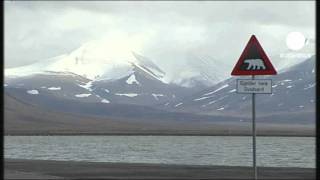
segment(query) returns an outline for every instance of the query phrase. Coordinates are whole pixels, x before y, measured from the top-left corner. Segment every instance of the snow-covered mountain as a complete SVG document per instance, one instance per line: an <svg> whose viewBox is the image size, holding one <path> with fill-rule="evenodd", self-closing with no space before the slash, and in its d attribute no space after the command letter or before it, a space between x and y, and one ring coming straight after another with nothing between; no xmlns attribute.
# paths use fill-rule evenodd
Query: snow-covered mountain
<svg viewBox="0 0 320 180"><path fill-rule="evenodd" d="M192 94L210 87L226 86L224 80L230 77L229 73L232 67L230 65L215 59L209 55L192 53L184 55L186 62L174 70L161 67L154 61L148 58L121 46L107 46L102 42L92 41L83 45L71 53L40 61L30 65L20 67L5 69L5 86L8 91L16 92L21 91L26 96L34 97L40 94L45 96L67 100L73 100L81 102L94 102L107 104L109 103L118 104L155 105L162 104L166 105L173 104L173 109L179 109L181 101L187 100ZM201 97L194 97L194 99L200 98L199 103L203 102L204 99L210 100L210 98ZM201 111L206 109L206 105L202 104ZM191 107L191 111L196 110Z"/></svg>
<svg viewBox="0 0 320 180"><path fill-rule="evenodd" d="M45 96L49 96L66 100L74 100L82 102L89 102L121 104L150 105L155 105L181 98L203 88L201 85L194 88L183 87L172 83L168 83L163 80L166 73L151 60L134 52L124 60L120 59L116 60L107 60L103 63L101 59L95 58L84 58L85 50L90 48L85 46L70 54L61 56L37 63L32 65L5 70L5 84L7 91L18 92L23 91L25 96L36 96L40 94ZM22 93L18 96L22 97ZM19 88L19 91L14 90Z"/></svg>
<svg viewBox="0 0 320 180"><path fill-rule="evenodd" d="M78 49L74 51L69 54L65 54L60 56L45 60L29 65L20 67L5 69L5 76L13 78L14 77L19 77L31 75L36 74L43 74L49 72L64 72L73 73L82 76L91 80L115 80L131 74L132 72L133 65L138 67L145 72L151 76L159 80L164 77L165 73L150 60L142 57L133 52L125 53L125 55L114 57L110 57L105 53L99 52L99 48L94 46L90 44L85 44Z"/></svg>
<svg viewBox="0 0 320 180"><path fill-rule="evenodd" d="M231 70L232 66L214 58L207 54L201 53L196 54L194 53L187 53L184 57L184 62L173 72L170 73L174 78L170 78L170 82L186 87L193 87L202 86L209 87L217 83L230 77L229 72Z"/></svg>
<svg viewBox="0 0 320 180"><path fill-rule="evenodd" d="M179 99L190 94L203 89L223 79L222 77L215 76L214 72L218 74L226 74L219 71L210 71L209 69L219 69L212 60L204 57L189 56L187 66L183 66L183 71L175 71L160 68L154 61L146 57L122 47L116 48L109 46L105 47L102 42L93 41L83 45L71 53L40 61L30 65L20 67L5 69L5 85L8 89L13 88L17 88L25 92L26 96L35 96L39 94L63 99L76 100L83 102L93 102L123 104L152 105L167 103L175 99ZM186 76L183 72L191 73L191 76ZM175 74L174 78L168 76L168 74Z"/></svg>
<svg viewBox="0 0 320 180"><path fill-rule="evenodd" d="M281 116L281 120L302 120L314 122L315 108L315 56L314 56L306 60L291 67L287 68L279 74L275 76L258 76L255 78L263 78L272 79L273 87L273 94L260 94L256 96L256 103L257 115L266 119L273 120L279 120L276 116ZM183 112L191 112L199 114L213 114L242 116L245 117L251 116L251 94L238 94L236 91L236 79L243 78L247 79L252 77L232 77L213 86L207 89L185 98L181 101L177 101L164 105L165 108L169 110Z"/></svg>
<svg viewBox="0 0 320 180"><path fill-rule="evenodd" d="M139 66L132 64L132 68L127 76L121 78L116 80L91 80L76 74L65 72L60 73L47 71L44 73L34 74L26 76L16 77L7 77L4 84L6 91L10 93L14 96L31 101L39 95L51 98L84 102L93 102L106 104L110 103L115 104L155 105L170 101L173 99L178 99L195 92L197 89L183 87L173 84L167 84L158 79L156 75L151 75Z"/></svg>
<svg viewBox="0 0 320 180"><path fill-rule="evenodd" d="M144 71L140 71L140 69L134 69L133 73L127 76L116 81L93 81L92 86L93 92L99 96L111 102L115 102L123 104L151 105L155 105L163 103L167 103L175 99L180 99L197 91L197 89L188 88L179 86L174 84L166 84L160 81L155 79L151 79L152 77L145 76Z"/></svg>
<svg viewBox="0 0 320 180"><path fill-rule="evenodd" d="M183 63L179 64L179 67L173 68L159 65L162 60L161 58L156 61L140 55L124 45L111 45L104 41L89 41L74 51L59 56L36 62L36 63L24 66L5 69L5 77L20 77L35 74L43 74L49 72L62 72L73 73L82 76L91 80L95 80L99 81L104 80L116 80L127 76L133 73L133 68L139 68L147 74L164 83L172 83L187 87L204 86L210 86L228 77L227 69L230 67L219 61L207 55L199 54L187 54L180 59Z"/></svg>

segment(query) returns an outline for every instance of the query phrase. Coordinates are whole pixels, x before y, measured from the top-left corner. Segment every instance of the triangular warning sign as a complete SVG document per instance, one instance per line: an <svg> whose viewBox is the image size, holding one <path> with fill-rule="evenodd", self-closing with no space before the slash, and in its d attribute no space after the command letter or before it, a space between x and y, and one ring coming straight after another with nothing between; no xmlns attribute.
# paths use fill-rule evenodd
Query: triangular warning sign
<svg viewBox="0 0 320 180"><path fill-rule="evenodd" d="M257 39L254 35L252 35L244 50L241 55L232 72L231 71L231 75L273 75L277 74L276 70L275 69L271 63L268 57L261 46Z"/></svg>

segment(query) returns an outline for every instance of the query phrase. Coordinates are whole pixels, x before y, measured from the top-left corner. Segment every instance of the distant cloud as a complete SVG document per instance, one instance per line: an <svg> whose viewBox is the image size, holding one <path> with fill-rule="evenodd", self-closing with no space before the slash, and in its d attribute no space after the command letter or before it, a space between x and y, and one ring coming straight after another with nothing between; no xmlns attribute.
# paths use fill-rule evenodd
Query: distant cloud
<svg viewBox="0 0 320 180"><path fill-rule="evenodd" d="M263 2L247 1L243 2L233 1L187 1L181 2L155 1L141 1L129 2L121 1L117 2L113 1L61 1L57 2L51 1L5 1L5 67L11 67L23 65L69 52L92 40L104 39L111 44L118 41L116 37L121 36L121 41L125 42L127 38L131 43L132 48L157 61L164 66L172 66L179 61L183 61L188 53L207 53L216 58L232 63L240 54L251 34L256 34L268 53L278 53L285 49L285 38L288 32L297 31L304 33L306 37L311 39L315 37L315 3L311 1L295 2L273 2Z"/></svg>

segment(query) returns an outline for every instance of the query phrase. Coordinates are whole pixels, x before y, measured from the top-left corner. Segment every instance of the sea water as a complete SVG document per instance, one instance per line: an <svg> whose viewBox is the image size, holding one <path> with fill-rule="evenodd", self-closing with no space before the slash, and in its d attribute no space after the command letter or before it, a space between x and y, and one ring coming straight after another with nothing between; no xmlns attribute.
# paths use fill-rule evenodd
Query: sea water
<svg viewBox="0 0 320 180"><path fill-rule="evenodd" d="M147 163L175 164L194 165L215 165L238 166L252 166L252 137L248 136L5 136L4 141L4 154L5 158L44 160L103 162ZM257 137L257 165L267 167L296 167L315 168L315 137Z"/></svg>

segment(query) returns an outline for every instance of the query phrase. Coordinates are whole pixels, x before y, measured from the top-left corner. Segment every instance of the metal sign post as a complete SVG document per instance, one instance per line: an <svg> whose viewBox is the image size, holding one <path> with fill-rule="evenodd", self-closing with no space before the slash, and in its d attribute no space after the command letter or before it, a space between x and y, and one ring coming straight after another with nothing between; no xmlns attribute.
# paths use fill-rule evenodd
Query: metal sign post
<svg viewBox="0 0 320 180"><path fill-rule="evenodd" d="M253 154L253 165L254 175L254 179L257 180L257 175L256 158L256 135L255 118L255 93L252 93L252 131L253 137L252 142ZM254 75L252 75L252 80L254 80Z"/></svg>

